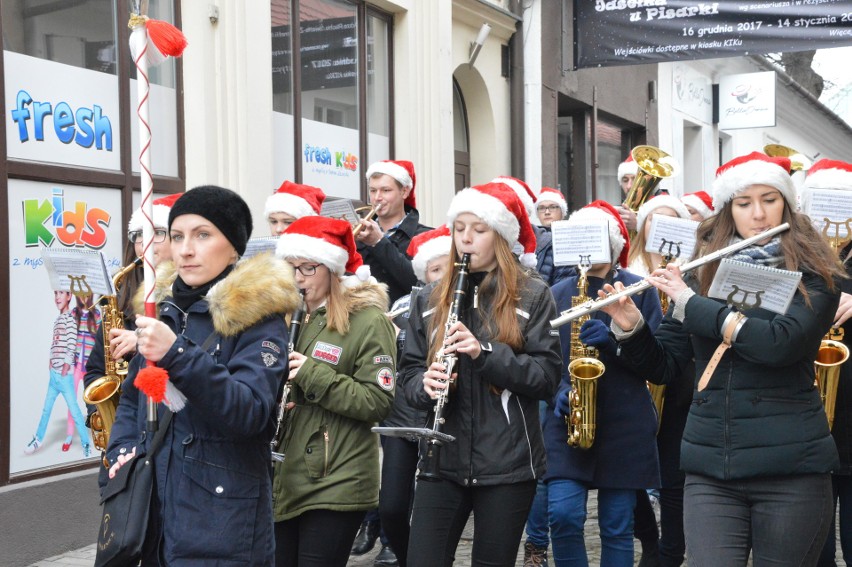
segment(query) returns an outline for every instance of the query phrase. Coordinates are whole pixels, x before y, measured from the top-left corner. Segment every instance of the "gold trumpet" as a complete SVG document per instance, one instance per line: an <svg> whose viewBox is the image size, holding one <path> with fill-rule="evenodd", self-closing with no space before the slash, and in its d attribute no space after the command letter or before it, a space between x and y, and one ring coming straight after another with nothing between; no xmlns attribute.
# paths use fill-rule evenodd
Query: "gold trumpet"
<svg viewBox="0 0 852 567"><path fill-rule="evenodd" d="M375 220L383 204L379 204L371 207L369 206L365 206L359 207L355 209L356 213L360 213L361 211L368 210L368 212L363 218L363 220ZM359 223L353 227L353 237L357 238L358 235L363 229L365 225Z"/></svg>
<svg viewBox="0 0 852 567"><path fill-rule="evenodd" d="M680 166L676 159L657 147L644 145L634 147L630 155L637 165L639 170L629 191L624 201L624 206L636 212L650 197L662 179L673 177L680 173Z"/></svg>
<svg viewBox="0 0 852 567"><path fill-rule="evenodd" d="M797 150L790 147L778 144L767 144L763 149L765 154L771 157L785 157L791 160L790 175L798 171L807 171L812 165L811 160Z"/></svg>

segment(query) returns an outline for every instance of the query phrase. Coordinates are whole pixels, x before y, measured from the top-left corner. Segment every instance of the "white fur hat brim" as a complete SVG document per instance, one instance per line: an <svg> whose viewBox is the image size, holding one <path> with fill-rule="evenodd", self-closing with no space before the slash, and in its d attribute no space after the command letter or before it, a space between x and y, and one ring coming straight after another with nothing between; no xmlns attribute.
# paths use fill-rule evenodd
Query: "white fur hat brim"
<svg viewBox="0 0 852 567"><path fill-rule="evenodd" d="M810 207L810 201L813 190L829 190L852 191L852 172L834 168L829 169L822 169L808 175L805 180L801 188L801 209L805 212L809 211Z"/></svg>
<svg viewBox="0 0 852 567"><path fill-rule="evenodd" d="M567 215L567 203L564 198L560 198L561 196L551 191L550 191L540 193L538 198L536 202L536 205L543 203L550 202L558 205L561 209L563 218Z"/></svg>
<svg viewBox="0 0 852 567"><path fill-rule="evenodd" d="M366 173L366 178L369 180L374 174L386 174L393 178L404 187L413 187L413 181L408 171L403 167L395 163L387 161L381 161L371 164Z"/></svg>
<svg viewBox="0 0 852 567"><path fill-rule="evenodd" d="M348 252L343 248L330 243L323 239L300 234L292 234L284 233L278 239L276 247L276 255L285 260L300 258L320 263L328 267L336 276L342 276L345 272L345 268L349 258Z"/></svg>
<svg viewBox="0 0 852 567"><path fill-rule="evenodd" d="M778 165L770 162L758 160L753 160L732 167L721 173L715 180L713 184L713 207L716 211L720 211L724 205L739 193L753 185L766 185L777 188L793 211L797 209L796 188L788 172Z"/></svg>
<svg viewBox="0 0 852 567"><path fill-rule="evenodd" d="M637 175L638 171L638 164L634 161L620 163L617 170L617 178L619 183L625 175Z"/></svg>
<svg viewBox="0 0 852 567"><path fill-rule="evenodd" d="M445 255L449 255L452 239L450 236L438 236L420 245L416 254L412 260L412 266L415 274L419 281L425 282L426 270L430 261Z"/></svg>
<svg viewBox="0 0 852 567"><path fill-rule="evenodd" d="M152 206L152 215L154 228L168 229L168 220L171 209L164 205L156 204ZM145 218L142 212L141 208L137 208L132 214L128 223L128 232L131 232L143 230L143 225Z"/></svg>
<svg viewBox="0 0 852 567"><path fill-rule="evenodd" d="M313 209L305 199L289 193L274 193L267 198L264 213L264 218L268 218L272 213L285 213L297 219L307 216L316 216L317 212Z"/></svg>
<svg viewBox="0 0 852 567"><path fill-rule="evenodd" d="M700 214L703 219L706 219L714 214L714 211L707 206L705 202L693 194L689 194L684 196L681 200L684 204L695 209Z"/></svg>
<svg viewBox="0 0 852 567"><path fill-rule="evenodd" d="M608 213L601 209L596 207L584 207L572 213L568 220L571 223L598 223L603 222L607 224L608 230L610 247L612 256L611 263L617 263L626 243L617 222Z"/></svg>
<svg viewBox="0 0 852 567"><path fill-rule="evenodd" d="M495 197L471 188L467 188L456 194L452 201L447 214L448 225L452 226L456 218L463 213L471 213L477 216L486 224L494 230L512 246L518 241L520 230L518 219L514 215L501 200Z"/></svg>
<svg viewBox="0 0 852 567"><path fill-rule="evenodd" d="M682 201L673 196L663 194L652 198L647 201L641 206L637 212L637 231L642 229L646 220L654 210L667 207L673 209L680 218L689 219L691 215Z"/></svg>

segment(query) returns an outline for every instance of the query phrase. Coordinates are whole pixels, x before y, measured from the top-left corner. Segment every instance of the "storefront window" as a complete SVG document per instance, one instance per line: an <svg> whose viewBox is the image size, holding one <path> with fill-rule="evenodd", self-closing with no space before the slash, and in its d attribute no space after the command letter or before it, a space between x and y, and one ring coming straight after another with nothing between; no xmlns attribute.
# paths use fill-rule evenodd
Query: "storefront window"
<svg viewBox="0 0 852 567"><path fill-rule="evenodd" d="M362 174L367 162L390 157L391 97L390 18L383 16L359 0L270 0L272 19L271 40L272 44L273 121L275 152L275 176L277 180L290 179L321 187L328 195L363 200L366 186ZM298 30L292 29L291 23L298 16ZM293 121L294 113L300 120Z"/></svg>

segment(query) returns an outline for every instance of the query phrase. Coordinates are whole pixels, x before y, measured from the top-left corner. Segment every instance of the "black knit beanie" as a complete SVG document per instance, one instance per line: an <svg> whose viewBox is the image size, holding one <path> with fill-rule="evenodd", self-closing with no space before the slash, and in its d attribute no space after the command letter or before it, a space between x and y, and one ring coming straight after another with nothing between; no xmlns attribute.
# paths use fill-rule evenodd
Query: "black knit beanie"
<svg viewBox="0 0 852 567"><path fill-rule="evenodd" d="M174 204L168 218L169 230L175 218L187 214L195 214L203 217L211 222L221 231L234 247L241 257L244 253L253 228L251 213L247 204L237 193L231 190L215 186L200 186L185 192Z"/></svg>

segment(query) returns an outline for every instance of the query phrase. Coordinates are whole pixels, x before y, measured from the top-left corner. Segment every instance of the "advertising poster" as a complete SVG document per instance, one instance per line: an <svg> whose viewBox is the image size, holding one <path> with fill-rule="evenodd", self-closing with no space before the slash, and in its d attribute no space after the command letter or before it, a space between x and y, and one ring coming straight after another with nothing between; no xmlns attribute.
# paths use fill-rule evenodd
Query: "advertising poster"
<svg viewBox="0 0 852 567"><path fill-rule="evenodd" d="M719 128L725 130L747 128L772 127L776 125L776 74L772 71L730 75L722 76L719 81Z"/></svg>
<svg viewBox="0 0 852 567"><path fill-rule="evenodd" d="M581 68L663 62L667 61L738 56L751 53L791 52L847 45L852 34L852 9L848 0L706 1L684 0L574 0L575 47L575 68Z"/></svg>
<svg viewBox="0 0 852 567"><path fill-rule="evenodd" d="M121 265L123 221L121 217L121 191L11 179L8 184L10 343L10 474L14 475L88 459L96 460L101 457L91 444L90 432L83 424L87 412L82 400L84 366L100 321L100 311L93 306L100 298L53 291L41 248L101 251L104 255L110 274Z"/></svg>

